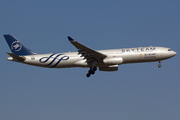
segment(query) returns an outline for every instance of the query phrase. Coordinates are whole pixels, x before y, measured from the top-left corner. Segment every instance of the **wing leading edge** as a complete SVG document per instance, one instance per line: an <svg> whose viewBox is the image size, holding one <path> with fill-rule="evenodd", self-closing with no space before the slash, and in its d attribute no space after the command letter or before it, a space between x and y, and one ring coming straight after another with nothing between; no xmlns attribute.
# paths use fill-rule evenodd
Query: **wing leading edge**
<svg viewBox="0 0 180 120"><path fill-rule="evenodd" d="M99 62L98 61L103 59L108 56L106 56L106 55L96 51L92 49L87 47L76 41L69 36L68 37L69 41L78 49L78 53L82 55L87 61L88 62L95 61Z"/></svg>

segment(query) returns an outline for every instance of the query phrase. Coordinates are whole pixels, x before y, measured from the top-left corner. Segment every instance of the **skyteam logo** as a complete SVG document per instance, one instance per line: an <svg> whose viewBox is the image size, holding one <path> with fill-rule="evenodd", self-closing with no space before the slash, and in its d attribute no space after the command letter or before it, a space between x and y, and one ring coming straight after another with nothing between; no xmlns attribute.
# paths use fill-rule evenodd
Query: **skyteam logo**
<svg viewBox="0 0 180 120"><path fill-rule="evenodd" d="M11 49L15 51L20 51L22 47L22 44L18 41L14 41L11 45Z"/></svg>
<svg viewBox="0 0 180 120"><path fill-rule="evenodd" d="M45 66L47 66L54 67L58 65L62 60L68 60L69 58L70 57L63 55L65 54L59 54L55 53L53 54L48 57L42 57L39 61L42 63L51 62L47 65ZM53 66L51 66L51 65L52 65Z"/></svg>

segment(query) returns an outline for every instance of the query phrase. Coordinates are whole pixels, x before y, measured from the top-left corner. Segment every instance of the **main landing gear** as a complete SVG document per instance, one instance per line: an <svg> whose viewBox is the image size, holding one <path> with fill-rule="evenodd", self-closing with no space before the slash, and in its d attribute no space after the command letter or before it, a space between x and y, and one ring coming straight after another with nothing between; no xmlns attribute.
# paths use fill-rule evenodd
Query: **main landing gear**
<svg viewBox="0 0 180 120"><path fill-rule="evenodd" d="M90 77L90 75L94 75L96 70L97 70L97 67L91 67L87 74L85 75L88 77Z"/></svg>
<svg viewBox="0 0 180 120"><path fill-rule="evenodd" d="M158 67L161 68L162 67L161 62L160 60L159 63Z"/></svg>

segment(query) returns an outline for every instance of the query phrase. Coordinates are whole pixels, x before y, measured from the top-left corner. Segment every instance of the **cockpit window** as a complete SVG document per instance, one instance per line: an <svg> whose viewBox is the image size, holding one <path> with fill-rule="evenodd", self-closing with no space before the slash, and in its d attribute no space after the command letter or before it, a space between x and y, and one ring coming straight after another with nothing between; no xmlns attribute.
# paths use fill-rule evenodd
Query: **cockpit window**
<svg viewBox="0 0 180 120"><path fill-rule="evenodd" d="M168 49L168 51L173 51L170 49Z"/></svg>

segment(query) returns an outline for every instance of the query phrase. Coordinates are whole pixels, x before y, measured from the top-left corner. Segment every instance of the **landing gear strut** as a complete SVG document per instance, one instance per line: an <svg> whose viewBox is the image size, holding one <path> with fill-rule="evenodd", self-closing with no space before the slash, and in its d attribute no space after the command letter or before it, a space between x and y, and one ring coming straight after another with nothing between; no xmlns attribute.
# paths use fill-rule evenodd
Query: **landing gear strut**
<svg viewBox="0 0 180 120"><path fill-rule="evenodd" d="M158 68L162 67L161 62L160 60L159 63L158 67L160 67Z"/></svg>
<svg viewBox="0 0 180 120"><path fill-rule="evenodd" d="M94 75L96 70L97 70L97 67L91 67L87 74L85 75L88 77L90 77L90 75Z"/></svg>

